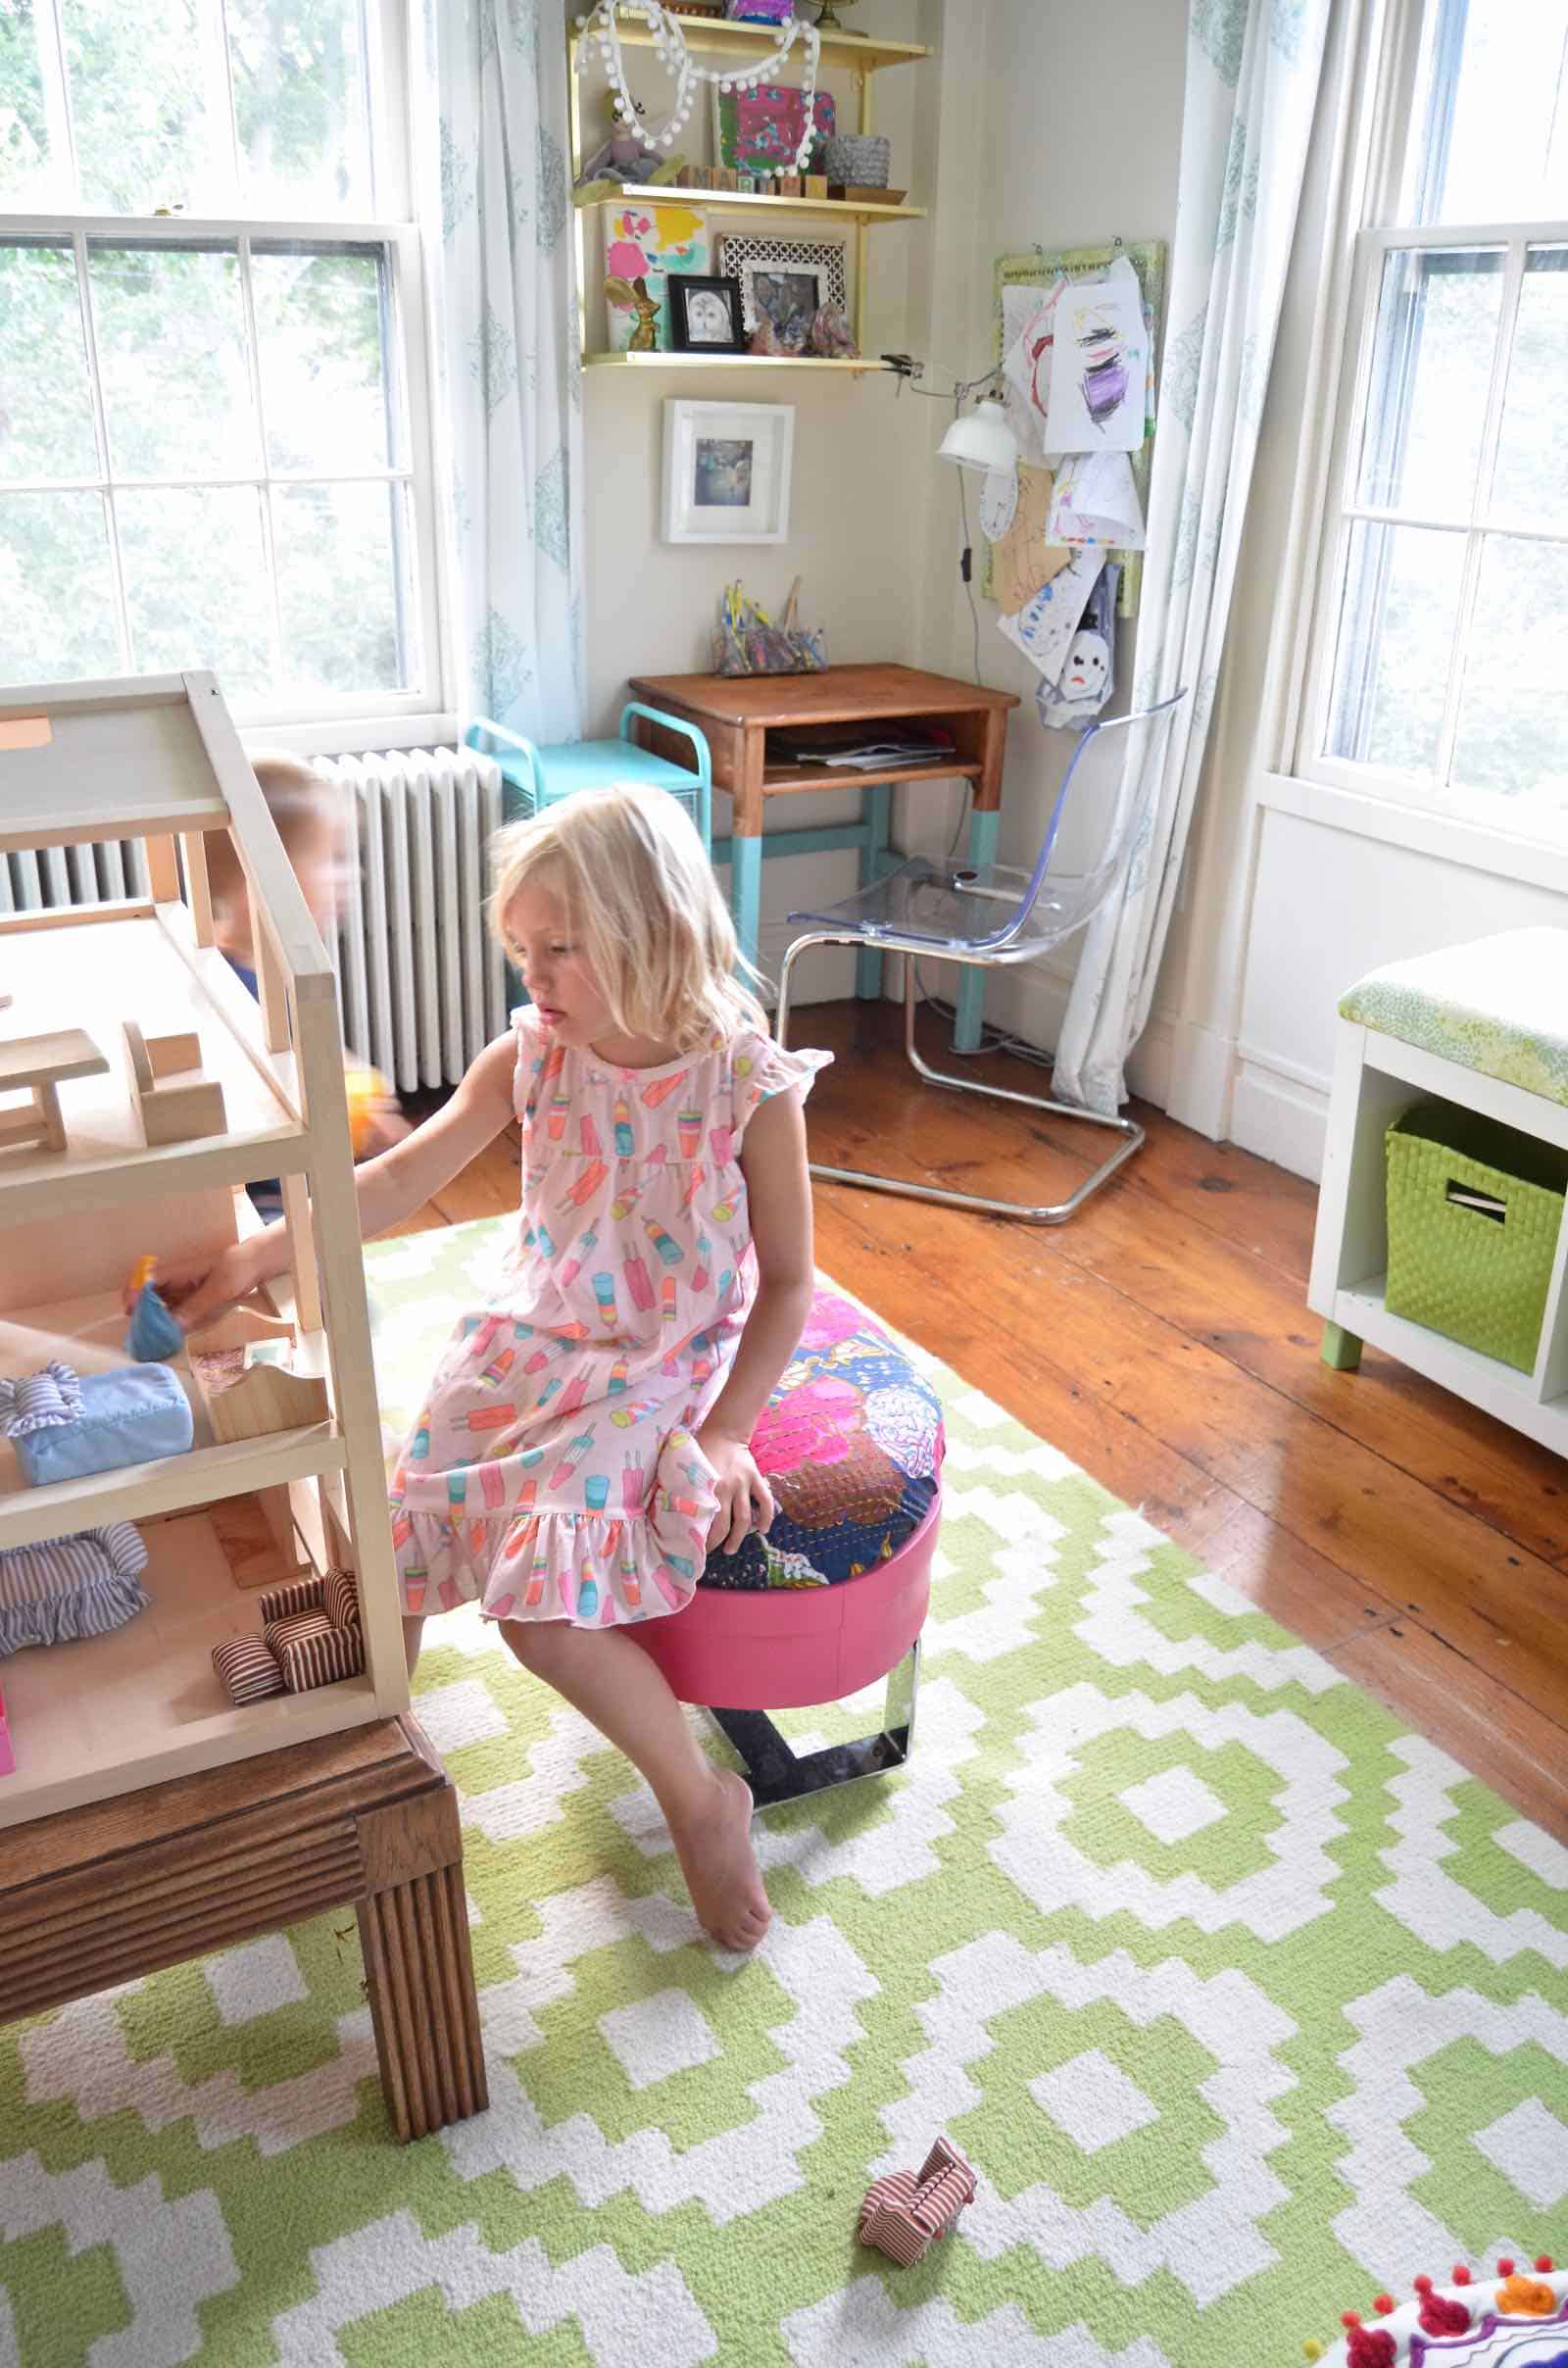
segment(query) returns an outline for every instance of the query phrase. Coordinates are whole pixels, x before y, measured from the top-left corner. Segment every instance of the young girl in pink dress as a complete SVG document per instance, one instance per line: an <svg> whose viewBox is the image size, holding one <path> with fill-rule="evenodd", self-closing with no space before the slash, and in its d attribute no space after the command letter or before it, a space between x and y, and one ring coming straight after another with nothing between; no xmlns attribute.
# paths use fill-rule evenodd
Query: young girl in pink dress
<svg viewBox="0 0 1568 2368"><path fill-rule="evenodd" d="M770 1526L773 1501L748 1447L753 1428L801 1337L812 1290L811 1219L802 1102L826 1055L781 1051L736 972L736 937L697 834L677 803L662 795L615 789L578 793L498 836L491 919L530 996L438 1114L357 1174L362 1229L373 1236L422 1205L515 1119L522 1139L522 1206L516 1237L484 1304L462 1310L392 1476L391 1514L412 1667L425 1618L476 1599L518 1659L566 1697L637 1764L661 1802L702 1923L726 1948L756 1947L770 1917L750 1841L751 1798L742 1779L708 1760L660 1670L622 1630L633 1621L680 1615L709 1553ZM189 1330L289 1265L286 1228L279 1224L197 1266L161 1266L160 1285Z"/></svg>

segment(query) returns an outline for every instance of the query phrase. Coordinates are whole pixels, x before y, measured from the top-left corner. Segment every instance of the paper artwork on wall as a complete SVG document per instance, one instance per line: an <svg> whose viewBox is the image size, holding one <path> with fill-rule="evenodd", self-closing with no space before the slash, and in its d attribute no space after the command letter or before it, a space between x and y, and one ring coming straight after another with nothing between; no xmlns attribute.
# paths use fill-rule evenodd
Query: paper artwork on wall
<svg viewBox="0 0 1568 2368"><path fill-rule="evenodd" d="M1050 545L1048 525L1054 482L1050 471L1023 465L1018 466L1018 498L1012 521L1004 534L995 541L992 554L994 594L1004 615L1016 614L1056 574L1066 567L1072 556L1070 550Z"/></svg>
<svg viewBox="0 0 1568 2368"><path fill-rule="evenodd" d="M1045 431L1046 448L1054 454L1140 449L1145 439L1149 350L1142 304L1136 283L1119 274L1093 281L1071 282L1058 294L1053 313L1050 380Z"/></svg>
<svg viewBox="0 0 1568 2368"><path fill-rule="evenodd" d="M1146 547L1144 519L1128 455L1120 451L1074 455L1064 460L1056 472L1046 528L1053 543L1077 546L1100 546L1139 552Z"/></svg>
<svg viewBox="0 0 1568 2368"><path fill-rule="evenodd" d="M1000 631L1029 659L1047 683L1056 684L1090 595L1103 567L1103 553L1096 551L1072 552L1066 565L1015 614L999 617Z"/></svg>
<svg viewBox="0 0 1568 2368"><path fill-rule="evenodd" d="M650 298L659 304L658 346L662 352L672 349L665 282L668 272L708 272L710 246L705 218L688 206L687 205L615 207L607 214L606 273L633 286L639 277L645 280ZM608 301L609 350L626 352L638 321L634 306Z"/></svg>
<svg viewBox="0 0 1568 2368"><path fill-rule="evenodd" d="M1037 288L1009 287L1003 290L1004 415L1018 442L1022 459L1039 465L1046 461L1045 431L1054 311L1058 292L1067 282L1061 277L1045 296Z"/></svg>

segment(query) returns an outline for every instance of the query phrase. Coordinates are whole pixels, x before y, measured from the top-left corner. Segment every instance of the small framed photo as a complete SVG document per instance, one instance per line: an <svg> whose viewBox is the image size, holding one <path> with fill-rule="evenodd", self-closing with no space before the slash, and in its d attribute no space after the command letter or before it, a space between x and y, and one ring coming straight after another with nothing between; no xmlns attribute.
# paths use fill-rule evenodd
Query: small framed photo
<svg viewBox="0 0 1568 2368"><path fill-rule="evenodd" d="M832 305L848 311L846 242L842 239L793 240L732 232L720 240L720 261L725 271L738 277L742 291L742 325L748 337L757 329L760 317L766 315L779 332L799 332L802 320L807 325L819 308Z"/></svg>
<svg viewBox="0 0 1568 2368"><path fill-rule="evenodd" d="M674 272L667 277L666 286L673 349L680 352L741 353L746 350L740 282L737 278Z"/></svg>
<svg viewBox="0 0 1568 2368"><path fill-rule="evenodd" d="M671 398L664 402L662 537L666 542L690 544L781 543L787 538L795 416L793 406L708 403Z"/></svg>

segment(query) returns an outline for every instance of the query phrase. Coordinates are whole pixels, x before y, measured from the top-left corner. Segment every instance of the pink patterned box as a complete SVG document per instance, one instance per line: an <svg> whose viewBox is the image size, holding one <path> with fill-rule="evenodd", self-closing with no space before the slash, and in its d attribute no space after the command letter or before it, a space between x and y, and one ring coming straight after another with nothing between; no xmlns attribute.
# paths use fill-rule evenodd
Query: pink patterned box
<svg viewBox="0 0 1568 2368"><path fill-rule="evenodd" d="M5 1710L4 1698L0 1693L0 1776L15 1772L16 1766Z"/></svg>

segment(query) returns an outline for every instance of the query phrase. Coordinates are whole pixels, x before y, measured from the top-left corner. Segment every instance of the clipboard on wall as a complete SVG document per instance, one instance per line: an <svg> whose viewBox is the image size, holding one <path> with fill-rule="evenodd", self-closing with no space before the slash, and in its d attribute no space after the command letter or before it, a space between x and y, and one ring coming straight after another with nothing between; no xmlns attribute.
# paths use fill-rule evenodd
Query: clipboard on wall
<svg viewBox="0 0 1568 2368"><path fill-rule="evenodd" d="M1124 242L1119 239L1107 244L1051 251L1038 246L1021 253L998 257L994 269L994 349L999 371L1010 344L1024 324L1020 316L1028 295L1044 295L1059 277L1081 280L1102 276L1119 257L1130 261L1138 279L1150 332L1151 357L1157 362L1165 288L1166 245L1161 241ZM1126 620L1137 616L1143 568L1143 553L1112 550L1105 555L1121 566L1116 614ZM1145 441L1131 459L1133 478L1147 519L1153 440L1153 397L1151 393ZM980 584L985 597L996 600L995 564L991 545L986 543Z"/></svg>

